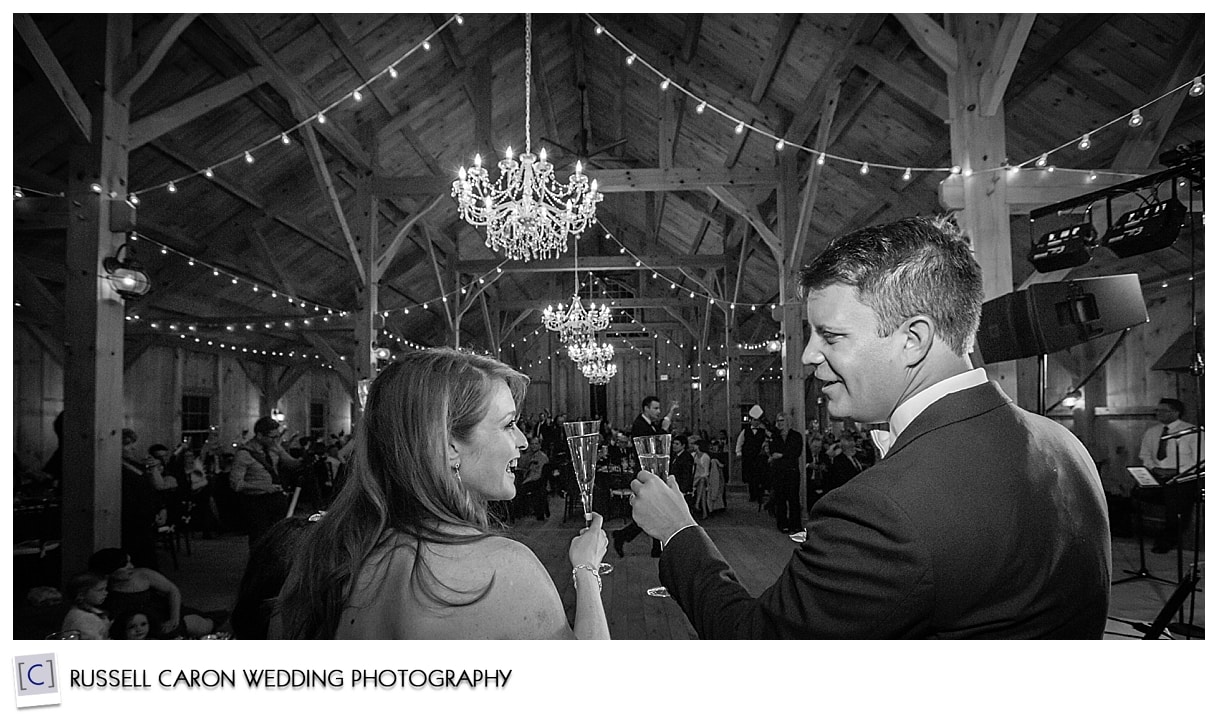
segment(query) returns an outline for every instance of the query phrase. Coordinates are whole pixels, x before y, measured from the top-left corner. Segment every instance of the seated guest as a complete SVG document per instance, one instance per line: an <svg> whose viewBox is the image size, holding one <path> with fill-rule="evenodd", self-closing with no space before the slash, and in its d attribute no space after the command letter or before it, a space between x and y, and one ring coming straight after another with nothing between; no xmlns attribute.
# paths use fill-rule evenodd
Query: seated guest
<svg viewBox="0 0 1218 714"><path fill-rule="evenodd" d="M116 640L144 640L151 639L154 633L159 630L159 624L155 622L155 617L150 610L135 609L127 611L123 616L115 620L110 629L110 638Z"/></svg>
<svg viewBox="0 0 1218 714"><path fill-rule="evenodd" d="M545 470L549 462L549 458L541 447L540 439L536 436L528 437L528 447L518 460L517 470L524 475L518 489L519 493L518 500L525 511L534 515L538 521L544 521L549 517L548 498L546 491Z"/></svg>
<svg viewBox="0 0 1218 714"><path fill-rule="evenodd" d="M104 604L108 612L121 616L132 610L152 610L162 624L159 633L163 638L188 637L196 638L211 633L214 629L214 621L194 611L187 612L183 609L180 590L174 583L157 571L133 566L130 558L122 549L106 548L96 552L89 558L89 570L108 579L108 591Z"/></svg>
<svg viewBox="0 0 1218 714"><path fill-rule="evenodd" d="M287 638L385 639L609 638L597 567L608 545L599 514L572 542L568 551L575 588L574 630L569 625L556 587L536 555L524 544L489 532L486 502L511 499L516 493L513 470L527 442L515 423L529 378L492 358L439 347L413 352L384 369L372 383L358 429L347 481L326 515L306 537L279 599L278 619Z"/></svg>
<svg viewBox="0 0 1218 714"><path fill-rule="evenodd" d="M106 578L91 572L85 572L72 577L68 582L67 595L73 605L66 614L60 627L61 631L76 631L80 633L79 638L95 640L110 639L111 618L108 612L101 608L107 597L107 583Z"/></svg>

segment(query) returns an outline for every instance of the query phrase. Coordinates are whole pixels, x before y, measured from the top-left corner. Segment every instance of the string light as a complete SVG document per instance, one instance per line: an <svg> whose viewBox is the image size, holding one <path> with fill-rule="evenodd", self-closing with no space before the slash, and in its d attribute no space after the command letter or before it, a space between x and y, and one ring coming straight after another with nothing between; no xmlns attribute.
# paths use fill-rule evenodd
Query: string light
<svg viewBox="0 0 1218 714"><path fill-rule="evenodd" d="M632 66L636 58L636 54L631 54L626 58L625 62L627 66Z"/></svg>
<svg viewBox="0 0 1218 714"><path fill-rule="evenodd" d="M864 175L868 174L870 169L868 162L864 161L860 167L859 172Z"/></svg>
<svg viewBox="0 0 1218 714"><path fill-rule="evenodd" d="M170 181L167 185L167 189L169 193L176 193L177 189L174 182Z"/></svg>
<svg viewBox="0 0 1218 714"><path fill-rule="evenodd" d="M911 168L906 168L905 172L902 175L902 179L905 181L910 181L912 177L912 172Z"/></svg>
<svg viewBox="0 0 1218 714"><path fill-rule="evenodd" d="M775 149L779 151L783 150L786 145L785 139L779 139L775 145Z"/></svg>
<svg viewBox="0 0 1218 714"><path fill-rule="evenodd" d="M280 140L283 145L288 145L292 142L287 132L281 134Z"/></svg>
<svg viewBox="0 0 1218 714"><path fill-rule="evenodd" d="M697 114L703 114L707 106L707 102L702 100L697 106L695 110Z"/></svg>
<svg viewBox="0 0 1218 714"><path fill-rule="evenodd" d="M254 163L254 158L250 151L247 150L244 154L244 158L247 164L251 164Z"/></svg>
<svg viewBox="0 0 1218 714"><path fill-rule="evenodd" d="M1091 142L1090 133L1086 133L1083 137L1078 144L1078 148L1083 151L1090 149L1092 144Z"/></svg>
<svg viewBox="0 0 1218 714"><path fill-rule="evenodd" d="M1035 165L1039 168L1043 168L1047 165L1048 161L1048 154L1044 153L1036 160Z"/></svg>
<svg viewBox="0 0 1218 714"><path fill-rule="evenodd" d="M667 78L664 78L660 85L660 89L663 91L667 91L671 85L671 81Z"/></svg>
<svg viewBox="0 0 1218 714"><path fill-rule="evenodd" d="M1129 120L1129 126L1133 127L1137 127L1141 125L1144 120L1140 112L1140 108L1138 109L1134 109L1131 114Z"/></svg>
<svg viewBox="0 0 1218 714"><path fill-rule="evenodd" d="M391 79L397 79L398 73L395 67L391 66L388 69L388 73Z"/></svg>
<svg viewBox="0 0 1218 714"><path fill-rule="evenodd" d="M208 167L203 172L205 177L209 179L214 178L214 172L212 168Z"/></svg>
<svg viewBox="0 0 1218 714"><path fill-rule="evenodd" d="M1202 76L1197 76L1192 81L1189 91L1189 96L1198 97L1204 94L1205 88Z"/></svg>

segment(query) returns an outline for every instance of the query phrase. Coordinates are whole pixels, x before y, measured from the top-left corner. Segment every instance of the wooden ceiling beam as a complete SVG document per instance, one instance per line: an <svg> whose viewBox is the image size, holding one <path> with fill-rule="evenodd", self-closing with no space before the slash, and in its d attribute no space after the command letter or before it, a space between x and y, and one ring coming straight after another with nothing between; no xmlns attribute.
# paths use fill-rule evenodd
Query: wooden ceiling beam
<svg viewBox="0 0 1218 714"><path fill-rule="evenodd" d="M252 91L267 81L267 72L259 67L229 79L199 92L176 103L132 122L130 128L129 149L133 150L186 124L195 119Z"/></svg>
<svg viewBox="0 0 1218 714"><path fill-rule="evenodd" d="M773 256L780 257L784 255L783 243L779 236L770 227L761 215L756 205L746 200L729 189L721 186L711 186L706 189L725 206L745 218L771 250Z"/></svg>
<svg viewBox="0 0 1218 714"><path fill-rule="evenodd" d="M578 268L582 272L599 272L625 270L636 271L649 271L663 269L716 269L726 267L730 261L723 255L652 255L639 255L638 260L643 266L635 266L635 259L627 255L597 256L580 256ZM501 266L504 273L572 272L575 267L574 257L553 259L509 262ZM459 261L456 265L457 273L465 275L483 275L499 267L503 259Z"/></svg>
<svg viewBox="0 0 1218 714"><path fill-rule="evenodd" d="M429 171L437 175L442 172L435 158L426 148L420 137L414 130L395 100L385 89L386 82L370 82L378 73L342 29L337 20L332 14L316 14L318 21L347 61L363 82L368 83L367 88L385 111L388 119L386 126L393 125L393 130L401 133ZM440 33L446 38L448 33ZM386 128L382 127L382 133L386 132Z"/></svg>
<svg viewBox="0 0 1218 714"><path fill-rule="evenodd" d="M948 96L940 81L924 76L920 70L911 66L902 66L871 47L859 45L852 48L852 55L856 65L885 84L889 89L909 99L914 105L923 109L940 121L948 121Z"/></svg>
<svg viewBox="0 0 1218 714"><path fill-rule="evenodd" d="M29 14L18 13L13 16L15 29L22 38L54 92L59 98L81 137L87 142L92 142L92 114L46 40Z"/></svg>
<svg viewBox="0 0 1218 714"><path fill-rule="evenodd" d="M168 16L149 32L152 46L146 58L116 92L116 98L123 103L129 103L134 93L147 81L188 26L198 17L199 13L187 13ZM133 68L140 60L133 52L123 62L126 67Z"/></svg>
<svg viewBox="0 0 1218 714"><path fill-rule="evenodd" d="M1119 170L1144 171L1152 165L1167 134L1183 103L1188 96L1187 91L1179 91L1156 104L1153 112L1149 112L1142 125L1131 132L1121 147L1112 163L1112 168ZM1204 42L1203 23L1198 22L1193 25L1192 31L1187 40L1177 45L1168 73L1148 94L1152 97L1157 97L1186 83L1191 79L1201 74L1204 66Z"/></svg>
<svg viewBox="0 0 1218 714"><path fill-rule="evenodd" d="M783 136L791 143L805 144L819 120L825 96L834 86L840 87L845 77L854 66L853 55L856 46L868 44L878 32L885 18L883 14L861 13L854 18L832 56L831 62L817 79L801 103Z"/></svg>
<svg viewBox="0 0 1218 714"><path fill-rule="evenodd" d="M778 26L771 37L771 44L764 61L754 82L749 100L756 104L762 100L781 63L800 18L801 13L785 13L780 18Z"/></svg>
<svg viewBox="0 0 1218 714"><path fill-rule="evenodd" d="M428 203L415 212L406 222L399 226L389 244L380 251L376 259L372 278L373 282L379 282L393 263L410 231L420 220L449 197L448 193L443 192L438 194Z"/></svg>
<svg viewBox="0 0 1218 714"><path fill-rule="evenodd" d="M255 63L269 71L268 83L287 101L296 122L308 121L320 111L321 107L299 80L286 70L273 54L255 35L247 23L238 16L220 13L209 16L236 42L239 48L252 57ZM350 132L333 120L318 125L318 130L337 148L344 158L359 169L368 170L370 166L370 159L367 152Z"/></svg>
<svg viewBox="0 0 1218 714"><path fill-rule="evenodd" d="M589 179L596 179L600 193L646 192L651 191L693 191L713 186L758 186L771 188L777 184L777 171L773 168L675 168L667 170L655 168L629 169L608 169L588 172ZM378 196L387 197L423 194L433 195L451 189L454 177L421 175L417 176L378 176L373 178L373 190Z"/></svg>
<svg viewBox="0 0 1218 714"><path fill-rule="evenodd" d="M988 61L981 79L980 110L984 116L993 116L1002 105L1003 99L1036 17L1036 13L1015 13L1005 16L1001 25Z"/></svg>
<svg viewBox="0 0 1218 714"><path fill-rule="evenodd" d="M261 213L314 243L337 257L345 259L348 257L341 249L333 245L319 232L311 226L300 223L295 219L280 214L273 210L261 199L255 196L247 189L234 180L217 173L211 181L233 196ZM194 155L191 151L180 146L179 143L166 137L152 142L150 145L170 158L190 168L206 165L201 156Z"/></svg>
<svg viewBox="0 0 1218 714"><path fill-rule="evenodd" d="M703 19L703 14L699 13L694 13L685 15L684 32L681 44L680 57L686 64L690 63L697 52Z"/></svg>
<svg viewBox="0 0 1218 714"><path fill-rule="evenodd" d="M1051 37L1039 46L1035 52L1024 58L1024 62L1016 67L1005 100L1009 106L1035 87L1037 82L1066 56L1086 40L1090 38L1111 18L1111 14L1099 13L1084 13L1076 16L1064 25Z"/></svg>
<svg viewBox="0 0 1218 714"><path fill-rule="evenodd" d="M355 238L348 223L312 124L306 124L301 127L306 151L316 180L326 198L325 202L345 241L350 258L361 286L369 284L369 277L365 272L364 261L361 257Z"/></svg>
<svg viewBox="0 0 1218 714"><path fill-rule="evenodd" d="M804 251L808 241L819 184L824 172L824 166L814 160L809 162L804 188L801 196L798 217L796 221L795 232L787 257L787 264L793 268L802 264ZM817 135L813 148L820 152L826 151L840 92L840 83L826 93L820 113Z"/></svg>
<svg viewBox="0 0 1218 714"><path fill-rule="evenodd" d="M956 39L949 34L942 26L928 15L921 13L893 13L918 47L938 66L948 75L955 74L958 66L958 55Z"/></svg>

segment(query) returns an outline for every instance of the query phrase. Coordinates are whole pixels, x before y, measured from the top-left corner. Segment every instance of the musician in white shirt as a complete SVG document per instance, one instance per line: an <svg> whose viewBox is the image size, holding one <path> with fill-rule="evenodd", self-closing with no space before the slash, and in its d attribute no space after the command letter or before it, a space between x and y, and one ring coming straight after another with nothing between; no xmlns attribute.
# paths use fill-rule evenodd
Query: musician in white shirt
<svg viewBox="0 0 1218 714"><path fill-rule="evenodd" d="M1202 434L1194 425L1181 419L1184 409L1183 402L1172 398L1162 398L1156 408L1157 424L1147 429L1141 440L1139 455L1142 464L1162 482L1182 474L1186 479L1198 462L1202 449ZM1197 480L1190 479L1180 483L1171 482L1164 486L1161 496L1166 512L1165 529L1156 539L1151 552L1166 553L1175 547L1180 533L1188 530L1197 493ZM1195 431L1175 438L1169 437L1191 429ZM1157 495L1141 494L1152 500L1158 500Z"/></svg>

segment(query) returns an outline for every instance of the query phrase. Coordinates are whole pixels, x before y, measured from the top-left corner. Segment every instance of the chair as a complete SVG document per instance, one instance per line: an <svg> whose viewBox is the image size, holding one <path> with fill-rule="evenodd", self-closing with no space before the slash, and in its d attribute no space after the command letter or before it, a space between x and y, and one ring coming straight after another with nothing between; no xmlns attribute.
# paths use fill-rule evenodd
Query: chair
<svg viewBox="0 0 1218 714"><path fill-rule="evenodd" d="M628 520L631 513L630 497L633 492L628 488L611 488L609 492L610 497L609 506L607 517L610 520L615 517L621 517L623 521Z"/></svg>
<svg viewBox="0 0 1218 714"><path fill-rule="evenodd" d="M171 523L164 523L166 524L156 526L156 541L158 545L163 546L170 554L175 572L179 569L178 556L179 538L177 529L175 524Z"/></svg>

